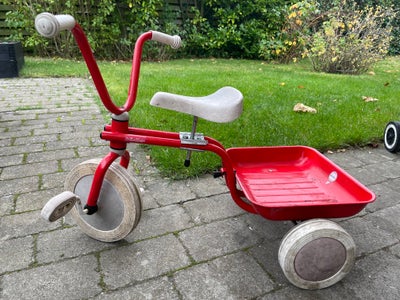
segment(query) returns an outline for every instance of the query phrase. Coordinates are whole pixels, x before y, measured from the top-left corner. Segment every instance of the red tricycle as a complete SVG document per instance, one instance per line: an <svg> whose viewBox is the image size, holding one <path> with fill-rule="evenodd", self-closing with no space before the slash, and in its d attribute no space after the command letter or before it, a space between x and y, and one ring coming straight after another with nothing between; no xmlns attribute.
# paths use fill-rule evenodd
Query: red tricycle
<svg viewBox="0 0 400 300"><path fill-rule="evenodd" d="M55 221L70 211L73 218L85 233L95 239L106 242L121 240L133 230L139 221L142 209L140 192L128 170L130 155L126 148L128 143L173 147L187 151L185 165L189 167L191 151L211 151L221 158L222 166L217 175L223 176L232 198L238 206L248 212L258 214L270 220L289 220L299 223L286 234L281 243L278 255L279 262L285 275L292 284L305 289L315 289L328 287L342 279L352 268L355 257L355 243L349 234L336 223L326 219L352 216L360 211L369 203L375 200L375 195L365 187L315 149L304 146L251 147L225 149L221 142L197 132L197 118L219 123L235 121L242 113L243 97L240 91L232 87L223 87L212 94L202 97L195 97L159 92L152 97L150 104L157 107L176 111L193 116L192 131L179 133L129 127L129 111L133 108L137 94L142 48L146 40L154 40L178 48L181 42L180 38L155 31L146 32L139 37L135 45L128 96L125 104L121 107L116 106L110 97L84 32L72 16L43 13L36 17L35 26L40 34L47 37L54 37L63 29L71 30L81 51L103 104L112 115L111 124L105 126L100 138L109 142L111 152L103 158L86 161L74 167L67 176L65 184L66 191L52 198L42 209L42 215L46 220Z"/></svg>

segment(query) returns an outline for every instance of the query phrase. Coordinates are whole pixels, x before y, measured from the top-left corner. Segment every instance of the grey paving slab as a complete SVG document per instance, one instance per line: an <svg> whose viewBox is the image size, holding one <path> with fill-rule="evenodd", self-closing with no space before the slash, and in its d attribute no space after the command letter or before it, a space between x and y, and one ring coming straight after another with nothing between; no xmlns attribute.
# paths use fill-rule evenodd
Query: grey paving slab
<svg viewBox="0 0 400 300"><path fill-rule="evenodd" d="M399 299L400 295L400 288L399 284L400 280L400 274L398 270L400 269L400 261L398 257L396 257L384 250L382 250L365 257L357 261L353 270L349 277L346 280L346 289L350 291L356 298L363 299L374 299L378 298L383 299L388 299L392 300Z"/></svg>
<svg viewBox="0 0 400 300"><path fill-rule="evenodd" d="M181 206L177 205L171 205L163 207L144 211L139 224L132 233L125 239L129 242L167 234L186 229L195 226L192 220L190 217Z"/></svg>
<svg viewBox="0 0 400 300"><path fill-rule="evenodd" d="M97 270L97 261L95 256L83 256L72 260L68 260L48 265L40 266L23 271L10 273L2 276L1 283L0 297L3 299L13 299L17 300L24 299L83 299L91 297L101 292L100 281L100 274Z"/></svg>
<svg viewBox="0 0 400 300"><path fill-rule="evenodd" d="M115 245L98 241L86 236L77 226L70 228L63 228L63 229L40 234L37 239L36 244L36 261L40 264L44 264L61 260L68 258L73 258L115 247Z"/></svg>
<svg viewBox="0 0 400 300"><path fill-rule="evenodd" d="M101 271L104 277L104 282L108 288L113 289L140 281L157 277L161 275L165 275L172 271L186 267L190 265L190 260L184 248L174 235L170 234L156 239L152 239L126 246L102 252L100 256Z"/></svg>
<svg viewBox="0 0 400 300"><path fill-rule="evenodd" d="M243 210L242 210L231 200L230 194L224 193L226 194L219 194L205 198L201 198L191 201L186 202L183 206L189 213L196 224L209 223L216 220L236 216L243 214Z"/></svg>
<svg viewBox="0 0 400 300"><path fill-rule="evenodd" d="M19 238L2 241L0 244L0 274L5 274L3 273L19 270L28 268L34 261L34 239L31 235L27 237ZM18 253L18 258L14 257L15 253Z"/></svg>
<svg viewBox="0 0 400 300"><path fill-rule="evenodd" d="M250 229L242 217L235 217L207 224L203 226L199 226L188 229L179 233L179 238L187 248L194 260L198 262L207 260L246 248L257 244L261 239L259 235Z"/></svg>
<svg viewBox="0 0 400 300"><path fill-rule="evenodd" d="M118 300L122 299L131 300L142 300L157 299L174 300L178 300L181 298L178 293L174 287L173 283L166 276L162 277L151 280L131 286L112 291L102 293L93 299L100 300L113 299Z"/></svg>
<svg viewBox="0 0 400 300"><path fill-rule="evenodd" d="M55 222L50 224L41 218L40 217L40 211L34 211L30 212L26 212L18 214L15 214L4 216L0 219L0 240L3 239L3 240L12 238L28 236L29 235L36 234L40 232L52 230L60 226L60 222Z"/></svg>
<svg viewBox="0 0 400 300"><path fill-rule="evenodd" d="M94 99L93 86L89 81L77 78L19 78L15 79L0 79L0 203L0 299L7 299L285 299L400 299L400 203L400 155L388 153L383 147L351 149L326 155L376 193L378 199L354 217L336 220L356 240L357 256L355 267L342 281L329 288L317 291L307 291L299 289L290 284L281 270L277 259L281 238L295 225L289 221L272 221L242 211L231 199L223 180L209 175L193 179L178 181L162 178L143 148L132 145L127 146L132 156L129 172L134 175L142 196L144 210L141 221L135 230L122 241L110 244L96 241L86 236L68 215L52 224L40 219L40 211L47 200L63 190L65 176L77 164L88 159L104 156L109 150L108 145L97 137L105 122Z"/></svg>
<svg viewBox="0 0 400 300"><path fill-rule="evenodd" d="M274 288L273 282L258 264L250 257L242 252L241 252L218 258L207 263L195 266L193 268L180 271L175 274L174 277L177 287L181 292L184 299L239 299L251 299L270 291Z"/></svg>

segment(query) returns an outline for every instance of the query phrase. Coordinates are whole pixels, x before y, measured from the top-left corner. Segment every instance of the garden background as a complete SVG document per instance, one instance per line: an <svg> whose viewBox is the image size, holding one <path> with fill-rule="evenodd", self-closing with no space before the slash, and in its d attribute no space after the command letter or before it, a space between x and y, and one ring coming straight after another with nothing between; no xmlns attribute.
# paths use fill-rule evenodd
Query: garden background
<svg viewBox="0 0 400 300"><path fill-rule="evenodd" d="M181 35L184 47L176 51L155 43L147 43L144 52L138 98L134 109L131 113L131 126L175 131L190 131L192 121L188 116L151 107L148 103L152 95L159 90L196 96L208 94L225 85L232 85L244 94L244 112L238 120L228 124L217 124L200 119L198 128L201 133L219 139L226 147L272 145L308 145L323 151L342 149L351 146L374 144L382 139L383 130L387 121L399 119L400 105L400 63L399 20L396 15L400 7L399 0L366 1L326 0L285 1L281 0L231 1L218 0L196 1L173 0L123 1L92 1L88 0L42 1L2 0L0 9L9 9L0 15L0 32L7 33L1 40L21 40L27 57L22 76L36 77L49 76L72 76L89 77L70 32L62 32L58 38L43 39L34 31L34 18L39 12L68 13L74 15L87 33L96 57L100 59L100 67L112 97L121 106L126 98L131 66L130 61L135 40L139 34L151 29ZM151 147L148 155L166 175L172 177L192 176L213 170L220 164L218 157L209 153L194 154L191 169L183 168L184 151L159 147ZM317 113L300 114L292 111L296 103L303 103L316 109Z"/></svg>

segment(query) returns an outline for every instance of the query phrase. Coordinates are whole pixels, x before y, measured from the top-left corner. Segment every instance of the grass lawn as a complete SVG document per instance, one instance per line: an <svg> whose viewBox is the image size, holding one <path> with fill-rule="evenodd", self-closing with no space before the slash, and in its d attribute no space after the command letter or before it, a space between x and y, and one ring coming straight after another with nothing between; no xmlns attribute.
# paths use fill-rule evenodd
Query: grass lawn
<svg viewBox="0 0 400 300"><path fill-rule="evenodd" d="M265 63L260 61L207 59L197 60L176 60L159 63L143 62L142 67L138 98L135 106L131 113L131 122L133 126L172 131L190 131L192 120L190 116L149 106L149 100L156 91L163 91L198 96L206 95L225 85L230 85L240 90L244 96L244 111L241 117L231 123L221 124L199 120L198 131L221 141L226 147L268 145L306 145L314 147L321 151L340 148L352 145L362 145L382 139L384 128L388 120L400 120L400 57L394 57L378 63L369 74L355 76L314 73L307 62L287 65ZM152 158L164 174L173 177L183 177L196 175L213 170L219 165L219 158L210 153L193 153L191 168L183 167L186 152L162 147L153 147L149 149ZM89 76L84 63L74 61L37 59L27 57L22 76ZM129 81L130 63L101 62L100 67L112 97L119 105L125 102ZM293 112L293 107L298 102L316 108L317 114ZM364 102L363 96L377 98L375 102Z"/></svg>

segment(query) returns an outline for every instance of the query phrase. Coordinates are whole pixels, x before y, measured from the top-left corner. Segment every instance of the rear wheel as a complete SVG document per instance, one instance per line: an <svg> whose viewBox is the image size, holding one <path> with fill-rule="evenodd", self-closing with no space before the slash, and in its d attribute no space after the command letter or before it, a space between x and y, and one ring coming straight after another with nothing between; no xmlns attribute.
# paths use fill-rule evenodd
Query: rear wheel
<svg viewBox="0 0 400 300"><path fill-rule="evenodd" d="M135 183L125 168L115 163L112 164L106 173L97 203L98 209L96 213L89 215L83 212L83 208L86 204L96 169L101 160L99 159L94 159L83 162L72 169L66 179L65 188L78 196L80 200L75 204L71 211L72 216L75 221L86 234L95 239L106 242L112 242L120 240L127 236L136 226L140 219L142 206L139 192Z"/></svg>
<svg viewBox="0 0 400 300"><path fill-rule="evenodd" d="M384 144L386 149L390 152L395 153L400 151L400 122L394 121L387 123L384 133Z"/></svg>
<svg viewBox="0 0 400 300"><path fill-rule="evenodd" d="M355 243L349 234L337 224L331 221L322 219L316 219L307 221L296 226L285 235L280 246L278 256L280 265L287 279L294 285L300 288L312 290L326 288L336 283L345 277L350 271L354 264L355 256Z"/></svg>

